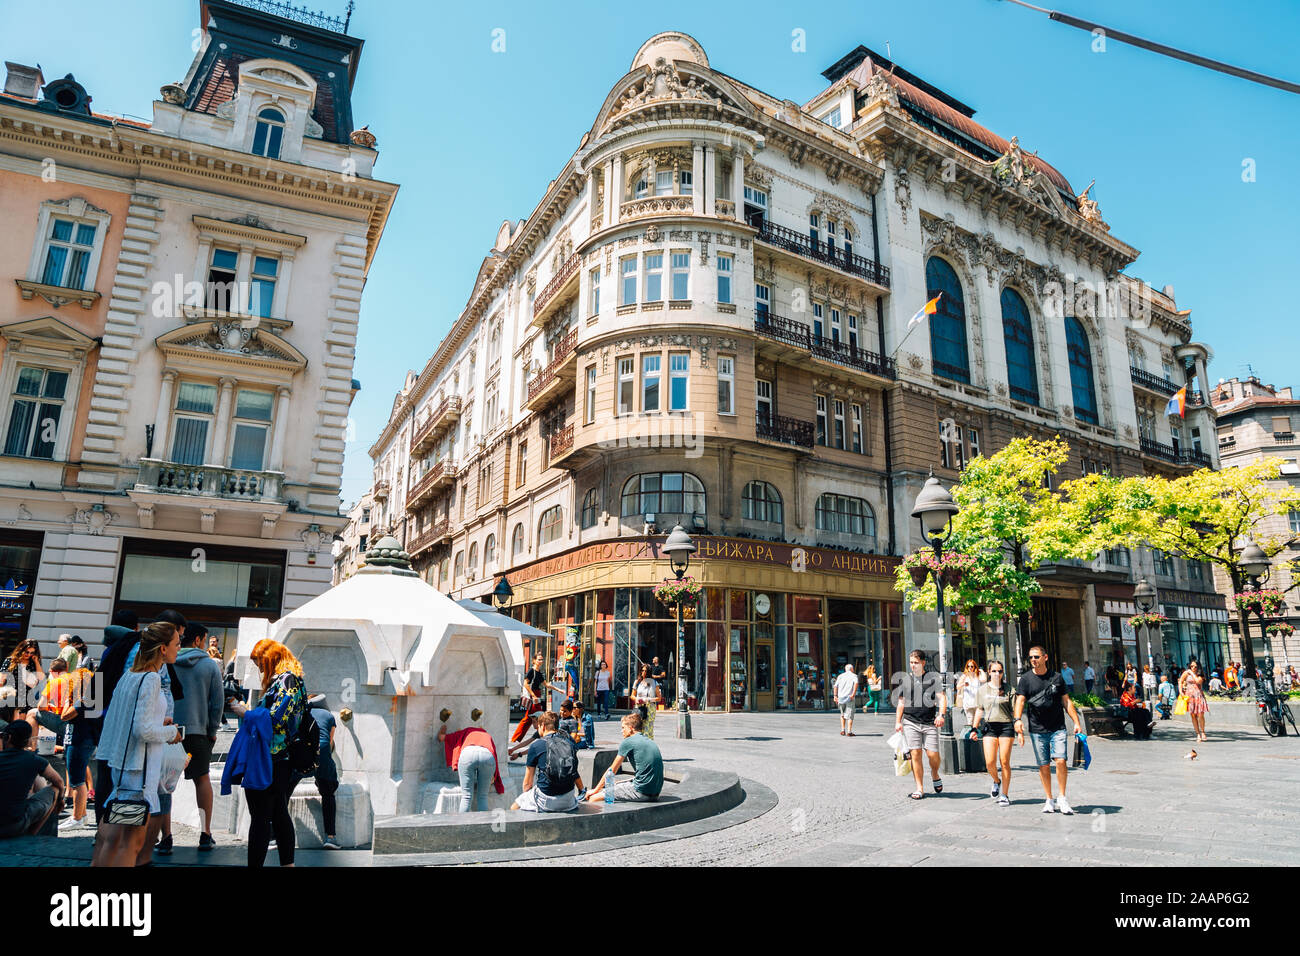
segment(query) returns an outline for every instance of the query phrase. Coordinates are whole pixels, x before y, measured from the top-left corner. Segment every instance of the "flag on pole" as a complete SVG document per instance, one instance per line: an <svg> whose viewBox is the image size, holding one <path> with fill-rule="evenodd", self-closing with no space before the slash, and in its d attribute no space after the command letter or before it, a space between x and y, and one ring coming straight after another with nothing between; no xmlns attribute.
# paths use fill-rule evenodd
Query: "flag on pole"
<svg viewBox="0 0 1300 956"><path fill-rule="evenodd" d="M910 329L924 320L926 316L937 312L937 303L941 297L941 293L926 303L908 322L908 328Z"/></svg>
<svg viewBox="0 0 1300 956"><path fill-rule="evenodd" d="M1170 399L1165 409L1165 413L1172 416L1176 414L1180 417L1185 417L1186 391L1186 385L1177 391Z"/></svg>

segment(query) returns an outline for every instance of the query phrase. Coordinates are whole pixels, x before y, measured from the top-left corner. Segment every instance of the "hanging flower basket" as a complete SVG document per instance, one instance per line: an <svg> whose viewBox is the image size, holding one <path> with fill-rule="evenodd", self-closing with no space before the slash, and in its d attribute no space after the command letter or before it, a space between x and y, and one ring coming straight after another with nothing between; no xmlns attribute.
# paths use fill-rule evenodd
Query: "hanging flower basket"
<svg viewBox="0 0 1300 956"><path fill-rule="evenodd" d="M1276 622L1268 624L1265 631L1272 637L1289 637L1294 634L1295 630L1294 626L1287 622Z"/></svg>
<svg viewBox="0 0 1300 956"><path fill-rule="evenodd" d="M916 587L923 587L927 576L932 574L941 580L945 587L953 587L959 584L964 575L975 567L975 557L957 552L948 552L938 558L930 551L917 551L907 556L903 562Z"/></svg>
<svg viewBox="0 0 1300 956"><path fill-rule="evenodd" d="M1153 612L1136 614L1129 619L1130 626L1136 630L1142 627L1147 626L1159 629L1169 621L1165 615Z"/></svg>
<svg viewBox="0 0 1300 956"><path fill-rule="evenodd" d="M915 587L920 588L924 586L929 576L929 568L922 566L907 568Z"/></svg>
<svg viewBox="0 0 1300 956"><path fill-rule="evenodd" d="M680 580L674 579L664 579L661 584L654 589L654 596L661 602L668 605L682 604L683 608L692 607L697 603L702 592L702 586L691 576L687 575Z"/></svg>
<svg viewBox="0 0 1300 956"><path fill-rule="evenodd" d="M1256 591L1238 592L1234 595L1237 608L1247 614L1253 613L1262 617L1268 617L1277 616L1282 610L1284 606L1282 592L1275 589L1268 589Z"/></svg>

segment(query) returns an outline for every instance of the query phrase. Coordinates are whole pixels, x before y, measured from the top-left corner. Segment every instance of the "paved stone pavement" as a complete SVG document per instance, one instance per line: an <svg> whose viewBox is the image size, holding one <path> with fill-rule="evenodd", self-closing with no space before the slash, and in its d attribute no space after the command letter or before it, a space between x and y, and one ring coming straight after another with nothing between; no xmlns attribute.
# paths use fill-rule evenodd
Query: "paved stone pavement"
<svg viewBox="0 0 1300 956"><path fill-rule="evenodd" d="M854 738L840 738L836 713L693 715L694 740L677 741L671 714L658 721L658 742L670 766L700 765L734 772L774 790L779 803L760 817L720 830L676 840L554 859L559 865L676 866L741 865L1019 865L1070 864L1187 866L1300 864L1294 796L1300 780L1300 737L1268 738L1261 730L1235 727L1216 732L1211 714L1210 743L1194 744L1189 726L1181 721L1159 722L1154 741L1092 739L1093 768L1071 773L1067 794L1078 813L1071 817L1041 814L1043 798L1028 746L1013 750L1012 807L999 808L989 797L986 774L949 774L944 794L908 801L913 779L894 777L886 738L893 732L892 715L858 715ZM0 841L0 866L85 865L91 855L87 836ZM226 836L216 853L198 855L195 833L177 828L175 855L160 864L242 866L245 847ZM369 851L299 851L300 866L370 866ZM619 738L617 721L596 722L598 743L613 745ZM1183 757L1194 748L1199 754L1195 761Z"/></svg>

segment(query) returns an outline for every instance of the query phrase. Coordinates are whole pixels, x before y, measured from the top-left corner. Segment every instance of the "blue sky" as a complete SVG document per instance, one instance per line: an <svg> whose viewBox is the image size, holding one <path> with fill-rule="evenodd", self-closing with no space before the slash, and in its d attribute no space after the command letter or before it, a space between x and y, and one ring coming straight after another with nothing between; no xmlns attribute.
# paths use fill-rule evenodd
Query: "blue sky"
<svg viewBox="0 0 1300 956"><path fill-rule="evenodd" d="M644 40L661 30L684 30L702 42L713 67L779 97L805 101L825 85L819 73L859 43L891 55L901 65L976 109L976 120L1052 162L1078 191L1096 178L1093 193L1115 235L1143 251L1129 271L1159 288L1172 283L1180 308L1191 308L1195 337L1214 349L1210 379L1247 374L1247 362L1265 382L1300 385L1292 371L1299 349L1283 278L1296 272L1300 155L1299 97L1111 42L1095 53L1089 35L1002 0L849 0L829 3L661 4L616 8L604 3L447 4L422 0L359 0L350 32L366 40L354 97L354 116L379 137L378 176L403 186L368 280L355 374L363 386L353 406L356 439L349 443L343 497L352 502L368 487L371 467L366 451L383 424L408 368L421 368L464 306L473 278L503 219L528 216ZM49 79L72 71L91 93L96 111L147 117L160 84L181 78L189 67L198 0L63 0L52 32L48 6L0 0L0 57L41 66ZM1054 0L1064 12L1257 71L1300 82L1292 51L1300 29L1300 5L1281 0L1254 0L1249 4L1203 0ZM308 5L341 15L346 0L314 0ZM791 50L794 30L804 31L806 52ZM1242 182L1245 160L1254 160L1255 182ZM504 30L504 52L492 52L496 29Z"/></svg>

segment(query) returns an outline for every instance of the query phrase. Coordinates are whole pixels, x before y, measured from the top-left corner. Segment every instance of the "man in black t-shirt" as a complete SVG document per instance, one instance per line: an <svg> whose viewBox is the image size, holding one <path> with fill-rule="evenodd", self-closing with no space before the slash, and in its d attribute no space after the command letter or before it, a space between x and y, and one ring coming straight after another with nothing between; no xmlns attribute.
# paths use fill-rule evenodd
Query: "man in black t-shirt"
<svg viewBox="0 0 1300 956"><path fill-rule="evenodd" d="M0 733L0 839L37 834L52 814L62 808L64 791L63 779L45 759L26 749L32 734L31 726L25 721L19 720L12 723Z"/></svg>
<svg viewBox="0 0 1300 956"><path fill-rule="evenodd" d="M1066 761L1067 739L1065 728L1065 711L1069 713L1076 735L1082 732L1079 717L1060 674L1048 668L1048 655L1040 645L1029 648L1030 670L1021 675L1016 690L1014 730L1018 736L1020 746L1024 745L1024 720L1021 715L1028 709L1028 728L1046 799L1043 813L1060 812L1067 815L1075 813L1065 797L1068 772ZM1052 795L1052 766L1054 762L1060 795L1054 803Z"/></svg>
<svg viewBox="0 0 1300 956"><path fill-rule="evenodd" d="M543 709L542 693L546 682L546 673L544 667L545 657L539 652L534 658L532 667L524 673L521 684L521 702L524 708L524 715L511 736L510 743L521 742L532 722L531 718L534 713Z"/></svg>
<svg viewBox="0 0 1300 956"><path fill-rule="evenodd" d="M667 670L660 662L657 656L652 659L650 670L650 675L658 684L665 699L670 703L675 699L675 694L668 684L668 674Z"/></svg>
<svg viewBox="0 0 1300 956"><path fill-rule="evenodd" d="M938 733L946 718L947 703L939 672L926 672L926 658L921 650L913 650L909 657L910 674L903 675L894 693L894 701L897 710L895 730L904 734L905 747L909 750L916 790L910 795L913 800L924 797L924 757L929 756L932 782L936 793L942 793L943 785L940 775L940 760Z"/></svg>

